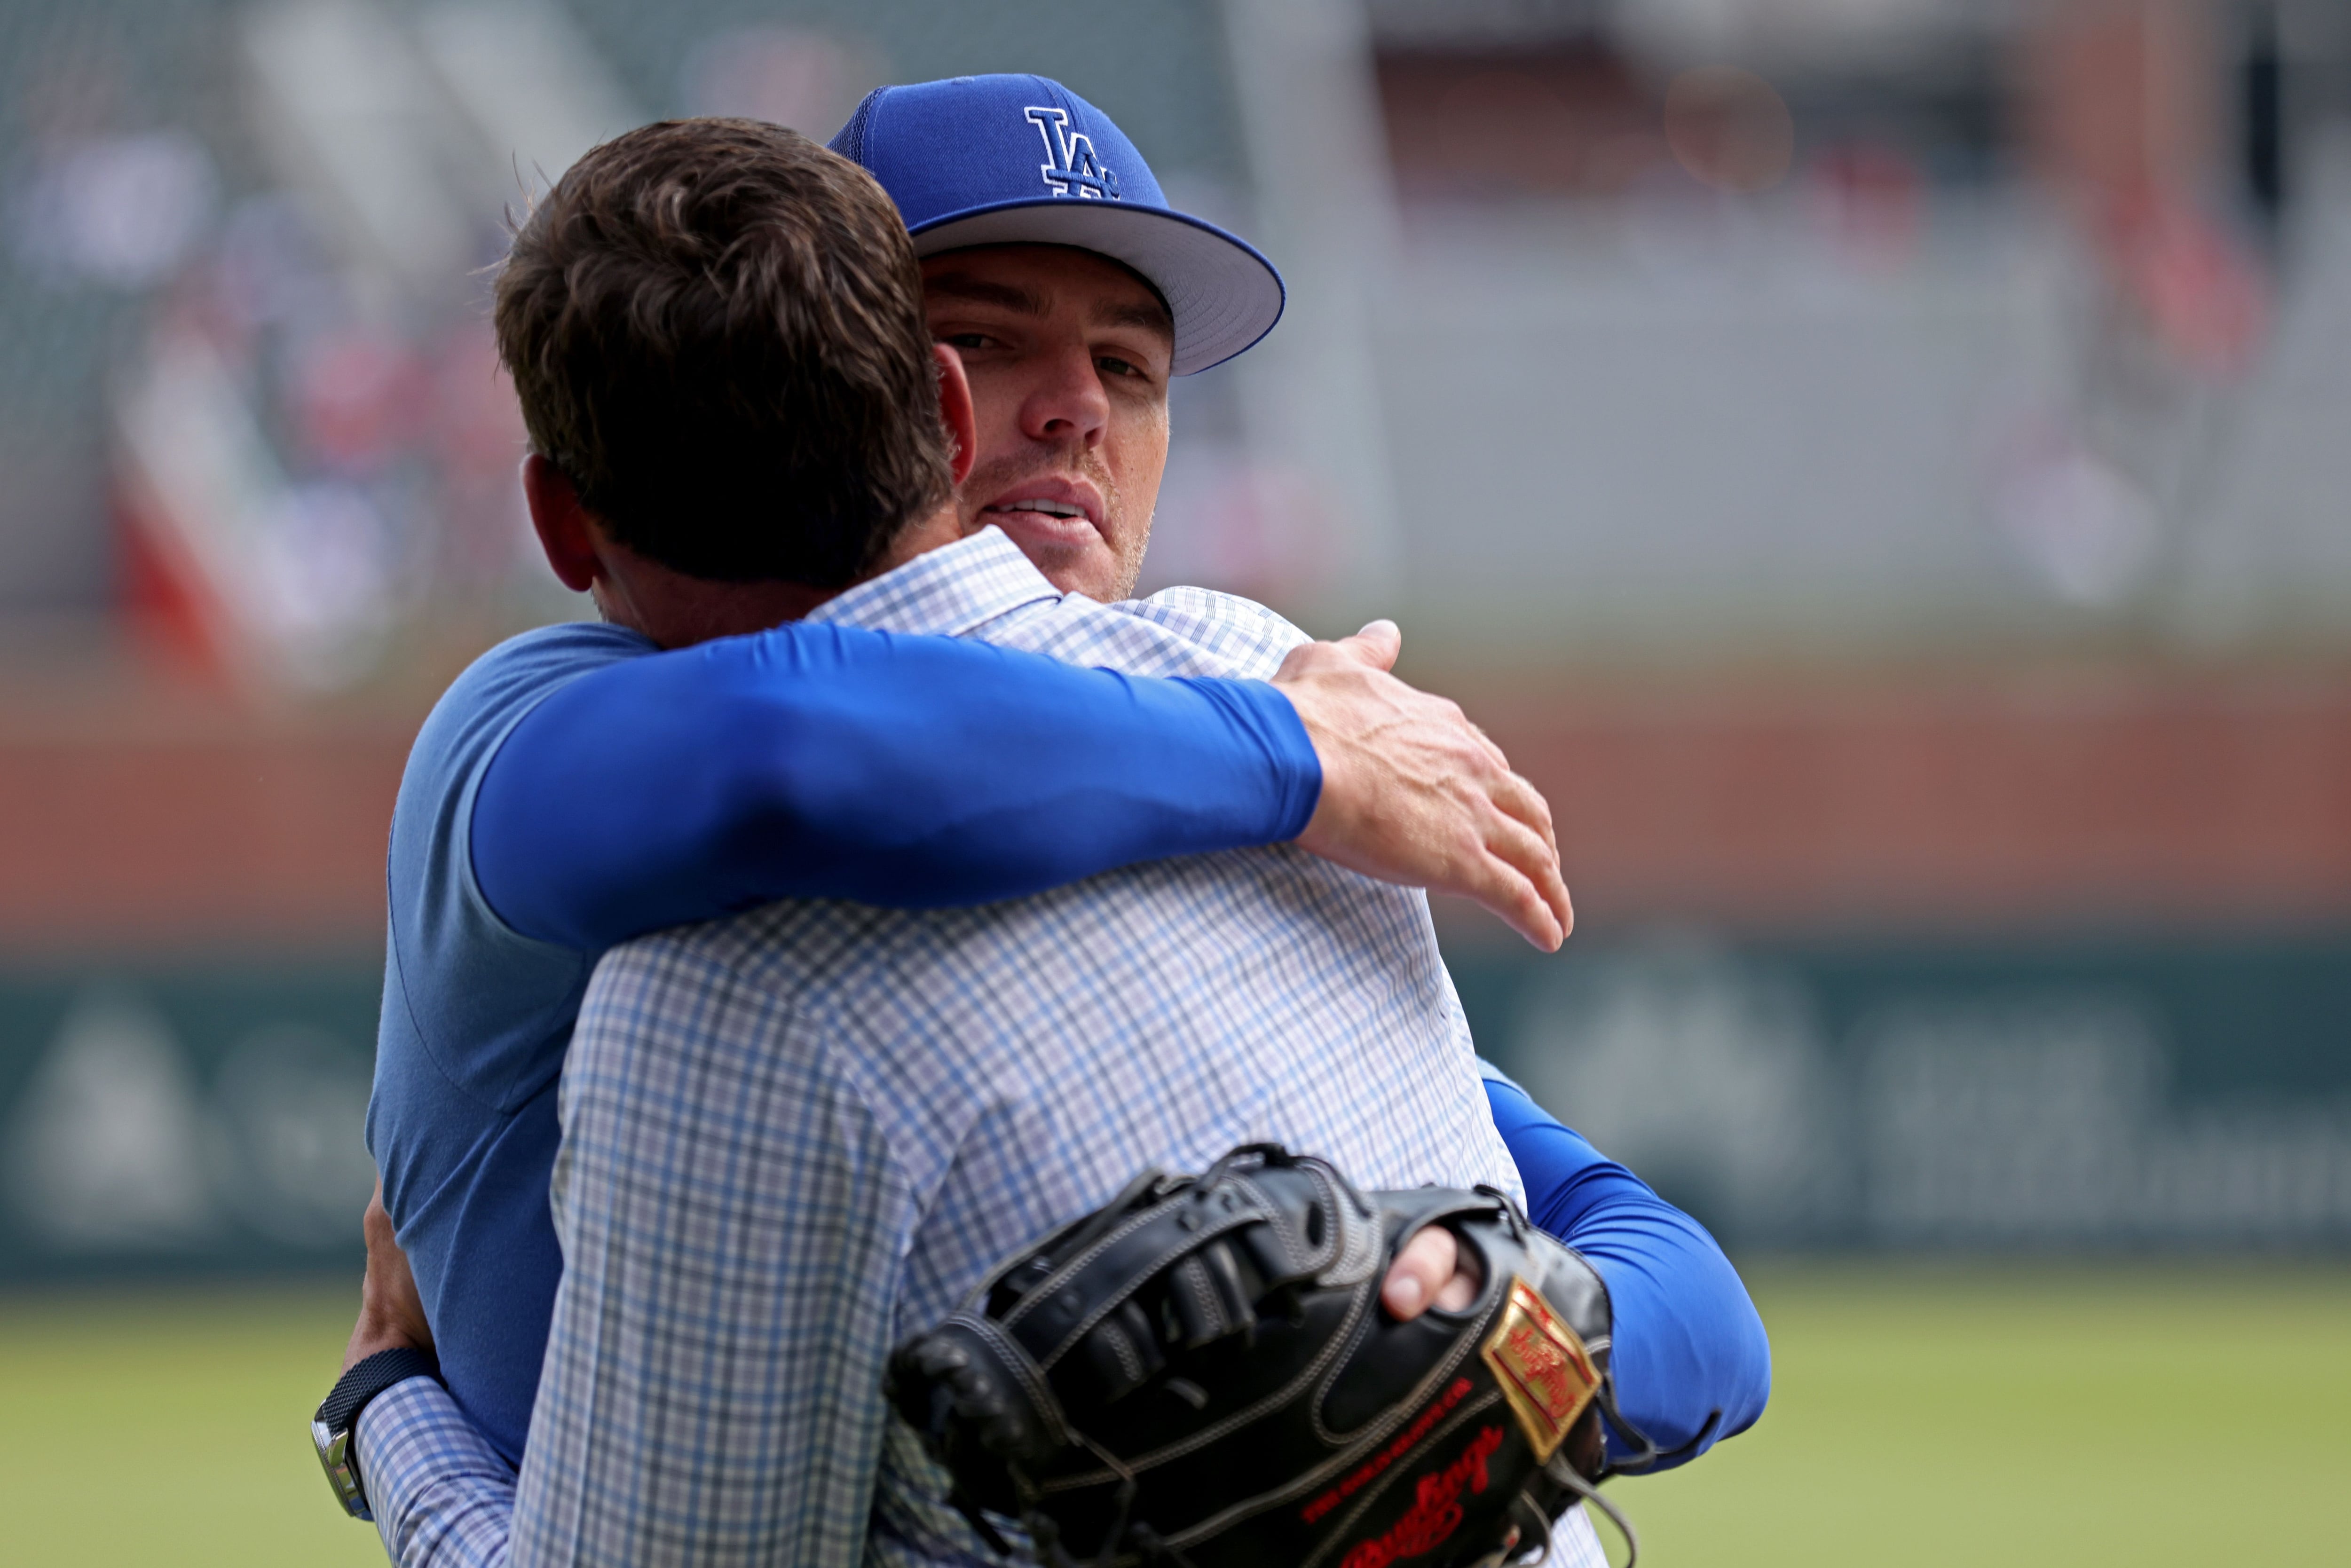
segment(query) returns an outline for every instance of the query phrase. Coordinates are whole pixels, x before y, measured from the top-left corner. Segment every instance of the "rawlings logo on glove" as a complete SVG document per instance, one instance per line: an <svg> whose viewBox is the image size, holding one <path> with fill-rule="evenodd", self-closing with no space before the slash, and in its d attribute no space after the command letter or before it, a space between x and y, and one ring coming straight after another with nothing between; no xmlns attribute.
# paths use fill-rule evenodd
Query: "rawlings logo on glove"
<svg viewBox="0 0 2351 1568"><path fill-rule="evenodd" d="M1420 1479L1412 1508L1382 1536L1352 1548L1343 1561L1343 1568L1385 1568L1401 1559L1426 1553L1453 1536L1465 1516L1459 1500L1465 1487L1479 1494L1488 1490L1488 1463L1503 1442L1503 1429L1497 1425L1481 1428L1460 1456L1440 1472Z"/></svg>

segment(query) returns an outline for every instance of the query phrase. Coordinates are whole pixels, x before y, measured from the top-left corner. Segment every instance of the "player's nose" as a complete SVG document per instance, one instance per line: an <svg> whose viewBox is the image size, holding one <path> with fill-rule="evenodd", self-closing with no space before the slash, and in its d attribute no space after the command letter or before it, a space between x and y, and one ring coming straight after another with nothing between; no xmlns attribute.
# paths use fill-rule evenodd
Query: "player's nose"
<svg viewBox="0 0 2351 1568"><path fill-rule="evenodd" d="M1021 433L1032 440L1075 444L1090 447L1100 443L1109 420L1109 401L1086 344L1078 343L1040 350L1031 360L1031 380L1021 407Z"/></svg>

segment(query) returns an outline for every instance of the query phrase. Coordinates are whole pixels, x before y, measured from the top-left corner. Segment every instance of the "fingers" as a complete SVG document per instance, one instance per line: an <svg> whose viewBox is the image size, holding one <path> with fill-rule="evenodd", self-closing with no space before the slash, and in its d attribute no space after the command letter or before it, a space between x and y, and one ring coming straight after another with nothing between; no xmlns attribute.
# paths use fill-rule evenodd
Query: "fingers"
<svg viewBox="0 0 2351 1568"><path fill-rule="evenodd" d="M1400 653L1401 629L1392 621L1381 619L1368 623L1351 637L1340 640L1334 644L1363 663L1382 671L1391 671Z"/></svg>
<svg viewBox="0 0 2351 1568"><path fill-rule="evenodd" d="M1442 701L1449 719L1470 737L1494 772L1479 780L1498 810L1535 830L1556 854L1556 839L1553 819L1547 800L1531 782L1513 769L1506 754L1479 726L1468 719L1457 705Z"/></svg>
<svg viewBox="0 0 2351 1568"><path fill-rule="evenodd" d="M1547 800L1530 780L1514 772L1510 772L1490 790L1496 804L1505 813L1536 831L1555 855L1558 850L1553 819Z"/></svg>
<svg viewBox="0 0 2351 1568"><path fill-rule="evenodd" d="M1383 1285L1381 1299L1390 1314L1401 1322L1415 1318L1433 1301L1438 1301L1455 1274L1459 1247L1452 1232L1434 1224L1414 1235L1397 1255Z"/></svg>
<svg viewBox="0 0 2351 1568"><path fill-rule="evenodd" d="M346 1368L374 1350L398 1345L428 1350L434 1342L412 1270L383 1203L381 1176L361 1221L367 1249L360 1314L347 1354Z"/></svg>
<svg viewBox="0 0 2351 1568"><path fill-rule="evenodd" d="M1560 867L1554 861L1540 882L1540 888L1545 904L1557 924L1560 944L1572 936L1574 926L1574 913L1572 896Z"/></svg>
<svg viewBox="0 0 2351 1568"><path fill-rule="evenodd" d="M1573 928L1573 906L1552 833L1548 808L1532 787L1515 775L1507 775L1479 802L1479 839L1449 868L1449 874L1431 887L1469 897L1497 915L1542 952L1557 951Z"/></svg>
<svg viewBox="0 0 2351 1568"><path fill-rule="evenodd" d="M1476 1258L1462 1249L1453 1233L1440 1225L1431 1225L1411 1237L1392 1265L1382 1290L1382 1302L1398 1322L1409 1321L1432 1304L1444 1311L1463 1311L1476 1301L1484 1281Z"/></svg>
<svg viewBox="0 0 2351 1568"><path fill-rule="evenodd" d="M1380 620L1340 643L1302 644L1290 652L1275 681L1292 703L1323 767L1323 790L1298 842L1311 852L1383 880L1468 896L1495 914L1541 950L1556 951L1573 927L1573 907L1559 861L1556 828L1548 804L1533 785L1511 769L1506 754L1449 700L1416 690L1384 671L1401 647L1395 623Z"/></svg>
<svg viewBox="0 0 2351 1568"><path fill-rule="evenodd" d="M1474 862L1461 884L1447 890L1462 894L1495 915L1541 951L1554 952L1563 944L1566 934L1552 906L1534 880L1498 857L1484 853Z"/></svg>
<svg viewBox="0 0 2351 1568"><path fill-rule="evenodd" d="M1559 863L1555 842L1513 817L1499 817L1486 844L1489 853L1510 868L1526 885L1524 893L1540 903L1548 917L1544 927L1557 926L1556 940L1536 944L1550 951L1562 943L1573 927L1573 907Z"/></svg>
<svg viewBox="0 0 2351 1568"><path fill-rule="evenodd" d="M371 1253L380 1248L397 1249L392 1226L383 1202L382 1180L378 1176L372 1195L362 1217L363 1237Z"/></svg>
<svg viewBox="0 0 2351 1568"><path fill-rule="evenodd" d="M1475 1302L1483 1285L1483 1272L1474 1253L1458 1247L1457 1242L1455 1266L1451 1277L1439 1290L1436 1301L1437 1309L1451 1312L1464 1311Z"/></svg>
<svg viewBox="0 0 2351 1568"><path fill-rule="evenodd" d="M1561 864L1555 826L1547 800L1527 779L1509 769L1508 761L1481 730L1476 731L1500 766L1500 776L1485 783L1490 804L1499 815L1486 835L1486 850L1508 870L1491 873L1490 884L1510 908L1487 904L1541 949L1554 952L1574 927L1573 905Z"/></svg>

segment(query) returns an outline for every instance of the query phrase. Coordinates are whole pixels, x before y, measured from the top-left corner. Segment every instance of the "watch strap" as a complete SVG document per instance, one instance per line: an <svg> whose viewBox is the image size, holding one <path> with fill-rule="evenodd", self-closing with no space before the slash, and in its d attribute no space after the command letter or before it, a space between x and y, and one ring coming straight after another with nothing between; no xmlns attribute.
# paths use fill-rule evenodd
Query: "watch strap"
<svg viewBox="0 0 2351 1568"><path fill-rule="evenodd" d="M313 1417L334 1431L349 1431L364 1406L379 1394L402 1381L420 1375L437 1377L437 1362L428 1354L403 1346L379 1351L357 1363L342 1375Z"/></svg>
<svg viewBox="0 0 2351 1568"><path fill-rule="evenodd" d="M377 1396L396 1385L420 1375L438 1378L437 1362L429 1353L399 1346L369 1355L344 1373L315 1414L311 1425L313 1440L329 1485L348 1514L362 1521L372 1521L360 1474L355 1425L365 1406Z"/></svg>

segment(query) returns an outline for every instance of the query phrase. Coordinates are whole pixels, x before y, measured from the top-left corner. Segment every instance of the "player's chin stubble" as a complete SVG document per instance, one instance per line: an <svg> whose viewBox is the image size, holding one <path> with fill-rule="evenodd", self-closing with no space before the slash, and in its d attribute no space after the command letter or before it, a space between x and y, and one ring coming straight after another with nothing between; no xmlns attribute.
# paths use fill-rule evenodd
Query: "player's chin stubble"
<svg viewBox="0 0 2351 1568"><path fill-rule="evenodd" d="M962 529L966 537L999 519L983 510L983 498L1002 496L1024 482L1049 477L1081 478L1092 483L1103 498L1103 517L1098 547L1107 560L1109 580L1070 581L1073 569L1088 579L1100 579L1102 569L1084 572L1085 558L1093 553L1095 546L1062 547L1023 541L1037 568L1067 591L1075 590L1107 603L1131 597L1138 578L1153 520L1147 516L1136 523L1129 517L1121 489L1099 457L1089 452L1074 463L1005 458L977 464L963 486Z"/></svg>

